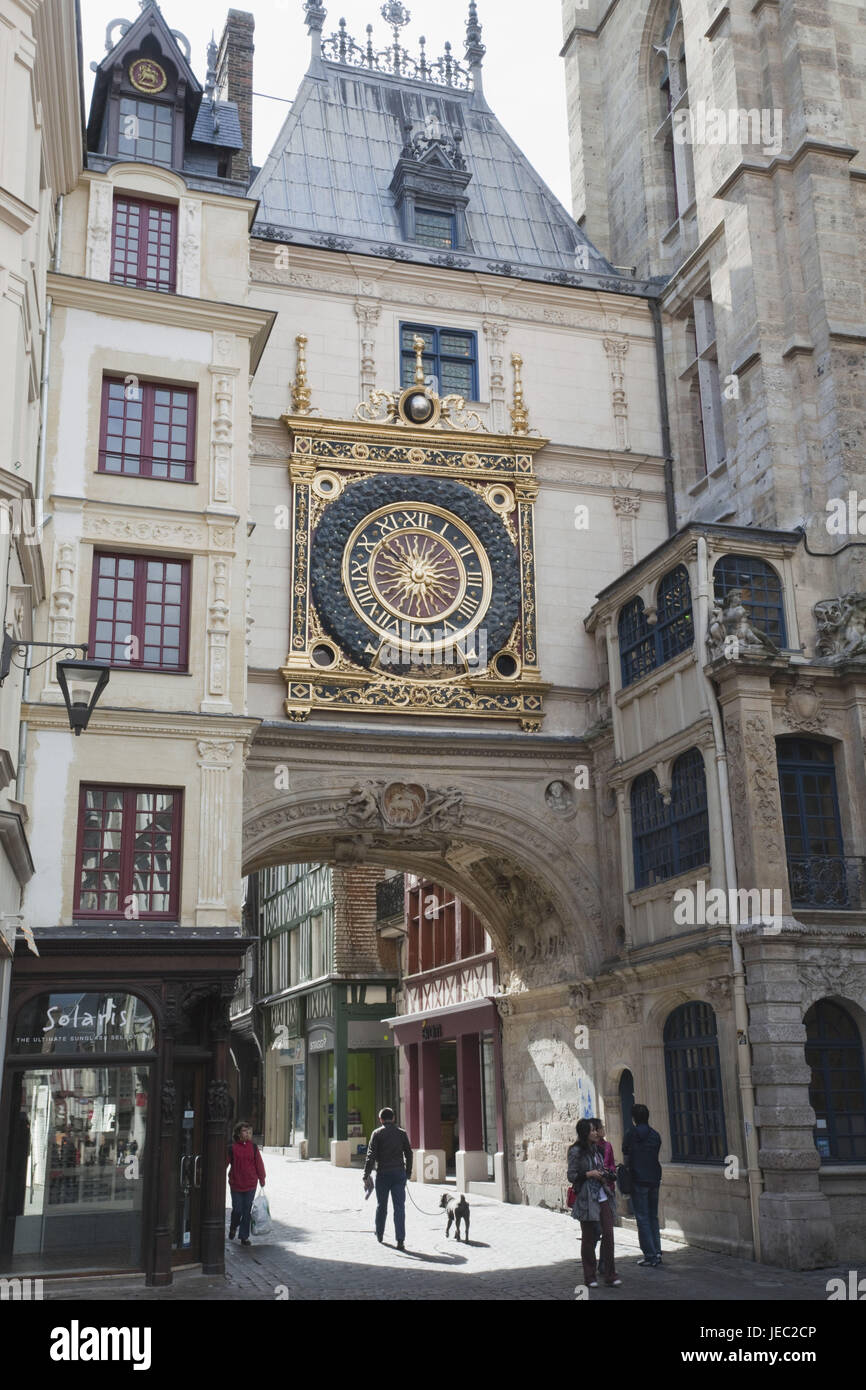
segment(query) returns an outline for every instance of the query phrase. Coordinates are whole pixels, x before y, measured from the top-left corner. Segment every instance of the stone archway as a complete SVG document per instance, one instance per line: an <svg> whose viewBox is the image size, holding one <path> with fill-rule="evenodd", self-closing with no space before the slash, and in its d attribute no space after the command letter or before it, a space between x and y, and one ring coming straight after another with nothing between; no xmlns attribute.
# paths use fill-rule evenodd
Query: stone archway
<svg viewBox="0 0 866 1390"><path fill-rule="evenodd" d="M505 1094L508 1187L511 1200L560 1206L565 1196L565 1157L577 1119L598 1094L591 1057L575 1037L580 1006L602 961L616 953L615 924L603 922L593 849L594 791L573 792L574 767L590 761L585 747L575 739L427 733L387 728L349 730L341 726L264 724L257 733L247 762L244 807L244 872L288 861L380 866L415 873L448 886L484 919L500 961L503 996L500 1000Z"/></svg>
<svg viewBox="0 0 866 1390"><path fill-rule="evenodd" d="M289 859L388 866L437 878L454 890L485 919L508 977L509 993L589 978L616 948L603 929L591 834L594 792L572 793L571 769L588 755L578 740L531 739L518 751L514 737L435 738L380 729L359 731L280 725L262 725L247 761L244 816L244 873Z"/></svg>

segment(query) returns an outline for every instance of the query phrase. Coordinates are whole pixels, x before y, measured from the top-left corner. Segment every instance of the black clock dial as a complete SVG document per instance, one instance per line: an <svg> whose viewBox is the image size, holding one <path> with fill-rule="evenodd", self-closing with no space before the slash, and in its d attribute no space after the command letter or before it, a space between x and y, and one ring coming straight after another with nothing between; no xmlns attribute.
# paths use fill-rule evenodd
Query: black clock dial
<svg viewBox="0 0 866 1390"><path fill-rule="evenodd" d="M347 486L340 498L328 507L314 535L311 554L312 595L323 626L359 665L374 667L384 646L390 651L388 669L412 675L412 662L393 658L393 644L426 644L434 652L460 648L483 631L485 648L491 657L506 643L521 610L518 558L502 519L470 488L445 480L394 476L367 479Z"/></svg>

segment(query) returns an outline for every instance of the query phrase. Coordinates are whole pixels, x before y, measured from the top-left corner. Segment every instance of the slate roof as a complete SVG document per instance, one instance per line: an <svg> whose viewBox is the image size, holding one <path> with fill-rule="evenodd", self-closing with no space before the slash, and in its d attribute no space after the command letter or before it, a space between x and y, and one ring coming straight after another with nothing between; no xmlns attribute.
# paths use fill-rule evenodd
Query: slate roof
<svg viewBox="0 0 866 1390"><path fill-rule="evenodd" d="M619 276L585 236L499 122L481 93L434 86L432 82L370 71L315 58L272 151L253 183L248 196L261 200L253 236L431 264L634 293L655 292L643 282ZM404 123L410 119L418 130L432 114L449 134L461 131L467 168L472 174L466 220L472 248L443 254L404 239L398 210L389 187L404 144ZM582 273L574 252L581 246L588 248L588 272Z"/></svg>
<svg viewBox="0 0 866 1390"><path fill-rule="evenodd" d="M215 145L221 148L243 149L243 142L237 105L229 101L214 101L206 95L202 98L190 139L194 142Z"/></svg>

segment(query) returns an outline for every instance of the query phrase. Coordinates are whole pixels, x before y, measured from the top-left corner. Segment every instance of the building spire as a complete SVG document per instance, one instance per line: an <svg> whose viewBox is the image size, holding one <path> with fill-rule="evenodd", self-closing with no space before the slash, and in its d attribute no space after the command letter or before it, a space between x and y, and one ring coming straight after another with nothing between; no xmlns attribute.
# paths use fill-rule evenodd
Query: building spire
<svg viewBox="0 0 866 1390"><path fill-rule="evenodd" d="M482 41L482 27L479 21L476 0L470 0L469 9L469 15L466 27L466 37L465 58L472 75L474 90L479 93L483 93L482 63L487 50Z"/></svg>

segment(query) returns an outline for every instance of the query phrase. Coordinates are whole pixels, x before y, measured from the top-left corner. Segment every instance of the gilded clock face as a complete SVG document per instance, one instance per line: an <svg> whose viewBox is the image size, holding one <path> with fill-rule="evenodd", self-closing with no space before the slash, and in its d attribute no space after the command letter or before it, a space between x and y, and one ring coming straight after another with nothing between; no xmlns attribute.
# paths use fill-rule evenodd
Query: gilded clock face
<svg viewBox="0 0 866 1390"><path fill-rule="evenodd" d="M344 584L357 615L385 638L401 637L412 642L456 643L469 634L486 614L492 591L492 574L483 545L467 523L442 507L391 504L366 517L355 529L346 546Z"/></svg>
<svg viewBox="0 0 866 1390"><path fill-rule="evenodd" d="M503 518L473 490L459 483L438 479L388 476L352 481L325 512L311 541L312 595L324 629L355 662L375 668L384 649L390 653L387 666L412 676L413 661L394 657L394 645L423 644L434 654L467 646L479 633L491 659L507 642L521 609L518 558Z"/></svg>

